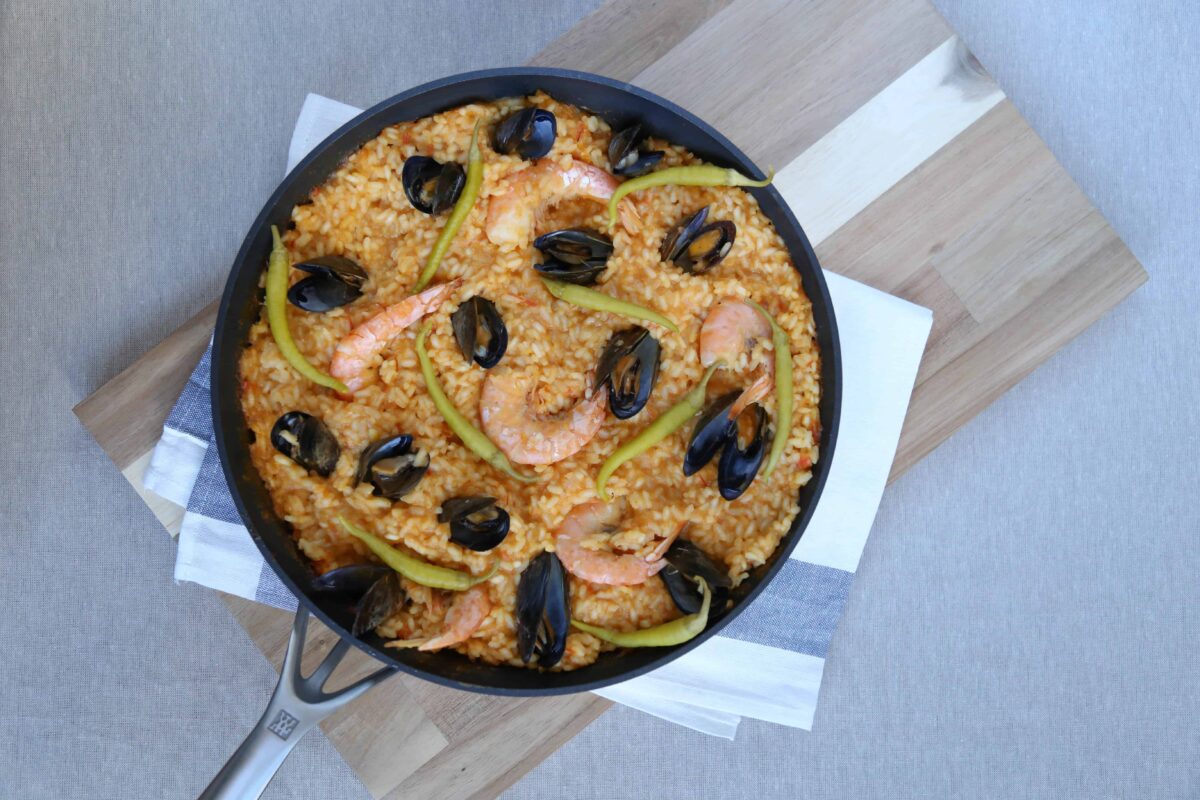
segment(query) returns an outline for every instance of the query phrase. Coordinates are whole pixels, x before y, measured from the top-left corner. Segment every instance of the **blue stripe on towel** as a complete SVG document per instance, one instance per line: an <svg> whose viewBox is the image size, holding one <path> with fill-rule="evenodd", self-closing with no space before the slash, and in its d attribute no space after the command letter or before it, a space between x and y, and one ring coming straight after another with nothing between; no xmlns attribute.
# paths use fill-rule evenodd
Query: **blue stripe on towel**
<svg viewBox="0 0 1200 800"><path fill-rule="evenodd" d="M842 570L789 558L763 595L720 632L722 636L824 658L855 574Z"/></svg>
<svg viewBox="0 0 1200 800"><path fill-rule="evenodd" d="M236 509L219 461L218 450L214 440L210 438L209 443L187 506L187 511L201 516L240 526L244 524Z"/></svg>
<svg viewBox="0 0 1200 800"><path fill-rule="evenodd" d="M292 611L297 608L297 601L295 597L287 588L268 564L264 561L255 594L255 601L277 608Z"/></svg>
<svg viewBox="0 0 1200 800"><path fill-rule="evenodd" d="M190 376L179 398L165 421L165 426L191 435L206 443L213 436L210 389L211 343Z"/></svg>

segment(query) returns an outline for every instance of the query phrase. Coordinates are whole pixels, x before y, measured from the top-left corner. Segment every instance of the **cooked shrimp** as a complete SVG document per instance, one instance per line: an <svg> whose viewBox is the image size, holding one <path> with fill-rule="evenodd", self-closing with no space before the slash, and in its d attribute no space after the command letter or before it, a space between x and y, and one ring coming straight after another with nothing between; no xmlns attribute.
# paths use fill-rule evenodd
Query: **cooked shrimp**
<svg viewBox="0 0 1200 800"><path fill-rule="evenodd" d="M620 182L613 175L595 166L577 161L565 170L553 161L543 160L510 176L507 192L490 197L485 230L489 240L505 249L512 249L526 244L532 240L535 227L544 208L571 197L587 197L606 204ZM631 234L640 230L641 220L635 206L626 199L618 207L622 225Z"/></svg>
<svg viewBox="0 0 1200 800"><path fill-rule="evenodd" d="M441 633L419 645L418 649L424 651L435 650L455 645L467 640L478 630L492 610L492 602L485 585L478 585L456 596L446 616L444 628Z"/></svg>
<svg viewBox="0 0 1200 800"><path fill-rule="evenodd" d="M455 279L449 282L437 285L390 306L357 326L338 343L330 365L330 374L343 382L353 392L367 384L367 372L373 361L399 333L439 307L444 300L462 283L461 279Z"/></svg>
<svg viewBox="0 0 1200 800"><path fill-rule="evenodd" d="M520 464L552 464L564 460L577 452L595 437L605 419L607 394L597 390L568 409L553 415L539 414L534 407L532 393L524 376L512 371L488 373L483 385L480 401L480 415L484 431L512 462Z"/></svg>
<svg viewBox="0 0 1200 800"><path fill-rule="evenodd" d="M666 563L663 557L684 526L660 541L648 555L628 554L590 549L584 546L585 540L599 533L613 533L629 507L624 497L609 504L595 499L575 506L566 516L555 531L555 547L557 554L567 571L579 578L595 583L609 585L633 585L643 583L662 570Z"/></svg>
<svg viewBox="0 0 1200 800"><path fill-rule="evenodd" d="M753 306L735 298L725 298L717 303L709 312L701 326L699 341L700 362L706 367L717 361L722 361L728 366L733 366L742 355L750 353L761 340L770 339L772 332L770 325ZM734 419L749 404L761 400L774 389L774 359L767 359L758 369L758 376L741 394L730 409L729 416Z"/></svg>

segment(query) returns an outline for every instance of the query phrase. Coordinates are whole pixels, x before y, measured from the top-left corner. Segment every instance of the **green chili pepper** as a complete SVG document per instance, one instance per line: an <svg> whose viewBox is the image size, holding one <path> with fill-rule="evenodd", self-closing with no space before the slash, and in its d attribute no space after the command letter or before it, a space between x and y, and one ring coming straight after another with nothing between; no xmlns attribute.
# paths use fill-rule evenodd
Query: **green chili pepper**
<svg viewBox="0 0 1200 800"><path fill-rule="evenodd" d="M596 495L606 502L612 498L605 488L608 480L620 466L645 452L681 427L703 408L707 384L715 371L723 362L717 361L708 368L698 385L686 393L679 401L631 439L617 448L602 465L596 480Z"/></svg>
<svg viewBox="0 0 1200 800"><path fill-rule="evenodd" d="M630 302L619 299L585 286L573 284L538 275L551 294L557 298L574 305L591 310L607 312L635 319L652 322L676 332L680 332L678 328L671 320L659 313Z"/></svg>
<svg viewBox="0 0 1200 800"><path fill-rule="evenodd" d="M774 170L770 171L766 178L758 182L732 169L719 167L712 165L694 165L671 167L652 172L627 180L618 187L608 201L609 227L617 223L617 203L630 193L652 187L668 185L701 186L728 186L761 187L768 185L773 180Z"/></svg>
<svg viewBox="0 0 1200 800"><path fill-rule="evenodd" d="M432 564L394 548L387 541L372 534L348 521L344 516L339 515L337 519L346 531L366 544L369 549L388 566L409 580L427 587L453 591L464 591L493 577L498 569L495 564L488 573L477 577L468 573Z"/></svg>
<svg viewBox="0 0 1200 800"><path fill-rule="evenodd" d="M479 195L483 177L483 162L478 143L479 121L473 131L469 149L465 185L449 217L428 257L424 267L413 290L414 294L426 288L435 275L442 260L457 232L471 211Z"/></svg>
<svg viewBox="0 0 1200 800"><path fill-rule="evenodd" d="M747 301L758 310L771 327L775 360L776 411L777 419L773 442L763 472L763 478L769 477L781 457L790 434L793 412L794 390L792 356L786 332L760 304L748 299Z"/></svg>
<svg viewBox="0 0 1200 800"><path fill-rule="evenodd" d="M294 342L288 326L287 313L287 296L289 272L291 265L289 256L276 226L271 226L273 245L269 258L266 285L266 306L270 331L284 359L303 376L318 384L332 389L342 394L348 394L349 390L342 382L323 373L307 361Z"/></svg>
<svg viewBox="0 0 1200 800"><path fill-rule="evenodd" d="M538 476L522 474L515 469L501 450L484 433L473 426L448 398L439 383L431 361L425 347L425 340L431 327L431 321L426 321L420 329L416 341L416 351L426 386L439 412L452 430L460 439L467 448L497 469L520 481L533 483L539 480Z"/></svg>
<svg viewBox="0 0 1200 800"><path fill-rule="evenodd" d="M703 596L701 608L695 613L660 625L628 632L613 631L571 619L571 625L604 641L623 647L660 647L678 645L690 640L702 632L706 628L711 601L711 592L706 582L701 578L697 577Z"/></svg>

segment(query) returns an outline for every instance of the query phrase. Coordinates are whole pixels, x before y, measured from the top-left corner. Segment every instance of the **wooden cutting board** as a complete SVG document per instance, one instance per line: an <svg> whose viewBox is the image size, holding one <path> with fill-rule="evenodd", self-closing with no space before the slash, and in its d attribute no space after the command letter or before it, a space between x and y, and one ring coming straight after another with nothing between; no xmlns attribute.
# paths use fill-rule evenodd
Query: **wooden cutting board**
<svg viewBox="0 0 1200 800"><path fill-rule="evenodd" d="M1141 284L1146 273L926 0L609 0L533 59L532 64L588 70L631 82L675 101L719 128L761 165L778 168L777 183L813 240L824 267L933 309L934 324L892 472L896 477ZM402 676L369 693L321 727L375 797L425 798L491 797L505 789L605 710L610 703L594 696L515 700L461 693ZM141 490L141 475L165 417L206 344L215 318L215 302L76 408L77 415L170 531L177 532L183 510ZM291 615L233 597L224 600L267 656L279 665ZM323 652L333 635L325 629L310 640L310 650ZM364 673L372 664L356 652L347 669Z"/></svg>

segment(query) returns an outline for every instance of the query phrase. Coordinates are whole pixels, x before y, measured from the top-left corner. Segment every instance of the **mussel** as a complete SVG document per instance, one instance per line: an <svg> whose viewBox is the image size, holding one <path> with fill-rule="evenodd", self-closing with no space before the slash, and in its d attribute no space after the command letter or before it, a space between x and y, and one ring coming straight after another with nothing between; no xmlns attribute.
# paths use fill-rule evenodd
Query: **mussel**
<svg viewBox="0 0 1200 800"><path fill-rule="evenodd" d="M362 451L356 474L355 484L366 481L374 487L372 494L394 500L402 497L418 485L431 464L428 453L420 448L413 449L413 436L402 434L375 442Z"/></svg>
<svg viewBox="0 0 1200 800"><path fill-rule="evenodd" d="M694 426L685 455L683 470L684 476L691 476L702 468L713 459L736 430L736 422L728 417L730 408L740 395L740 390L733 390L717 398L704 410Z"/></svg>
<svg viewBox="0 0 1200 800"><path fill-rule="evenodd" d="M473 296L461 304L451 316L452 327L456 341L463 355L468 361L473 360L481 367L488 369L499 363L507 348L508 336L504 321L494 303L481 296Z"/></svg>
<svg viewBox="0 0 1200 800"><path fill-rule="evenodd" d="M610 338L598 362L595 374L594 384L596 391L607 384L610 411L619 419L630 419L644 408L653 390L657 378L661 349L658 340L646 329L637 325L628 329L614 333Z"/></svg>
<svg viewBox="0 0 1200 800"><path fill-rule="evenodd" d="M700 577L705 580L713 594L709 617L711 620L725 608L732 584L726 568L716 562L690 540L680 537L674 542L665 555L667 564L659 574L677 607L685 614L693 614L701 609L702 593L694 578Z"/></svg>
<svg viewBox="0 0 1200 800"><path fill-rule="evenodd" d="M353 636L359 637L375 628L390 616L403 602L404 594L399 574L384 566L360 564L338 568L323 574L312 581L313 590L321 593L330 594L353 603L354 615L351 630Z"/></svg>
<svg viewBox="0 0 1200 800"><path fill-rule="evenodd" d="M481 552L491 550L502 542L510 530L510 517L506 510L496 504L496 498L484 496L466 496L450 498L444 501L438 515L438 522L450 524L450 540L469 549Z"/></svg>
<svg viewBox="0 0 1200 800"><path fill-rule="evenodd" d="M361 266L347 257L335 255L327 255L295 264L295 268L311 274L290 287L286 295L290 303L307 311L320 313L348 304L362 295L362 288L368 276Z"/></svg>
<svg viewBox="0 0 1200 800"><path fill-rule="evenodd" d="M436 215L453 207L465 186L465 173L461 165L452 162L443 164L430 157L422 156L412 156L405 161L401 175L401 180L405 193L413 207L426 214Z"/></svg>
<svg viewBox="0 0 1200 800"><path fill-rule="evenodd" d="M733 433L726 442L718 464L718 485L721 496L728 501L736 499L747 489L757 474L765 457L769 435L766 411L756 403L751 403L739 416ZM748 413L753 415L749 433L749 441L745 447L741 447L741 420L746 419Z"/></svg>
<svg viewBox="0 0 1200 800"><path fill-rule="evenodd" d="M722 497L727 500L733 500L740 496L751 484L763 462L770 437L765 409L755 403L748 404L736 417L731 417L732 408L742 392L735 390L718 397L706 408L694 427L685 456L683 466L684 474L689 476L700 470L720 451L721 457L717 466L718 487ZM743 448L741 444L743 420L749 420L748 442Z"/></svg>
<svg viewBox="0 0 1200 800"><path fill-rule="evenodd" d="M665 238L660 249L660 256L665 261L670 261L689 274L702 274L710 270L728 254L736 239L736 226L730 221L718 221L706 224L710 207L705 206L675 227Z"/></svg>
<svg viewBox="0 0 1200 800"><path fill-rule="evenodd" d="M270 433L271 444L280 452L305 468L315 472L327 478L335 469L340 455L340 446L335 436L321 420L301 411L289 411L278 418Z"/></svg>
<svg viewBox="0 0 1200 800"><path fill-rule="evenodd" d="M552 148L555 141L557 130L556 118L552 112L541 108L529 107L513 113L498 124L493 135L493 147L497 152L505 154L515 153L528 160L540 158L548 154Z"/></svg>
<svg viewBox="0 0 1200 800"><path fill-rule="evenodd" d="M604 270L613 251L613 246L611 238L593 230L577 228L549 232L535 239L534 246L544 254L546 260L541 264L535 264L535 269L551 278L581 285L593 285Z"/></svg>
<svg viewBox="0 0 1200 800"><path fill-rule="evenodd" d="M651 170L665 155L663 151L641 152L640 147L645 138L641 123L636 123L614 134L610 141L607 153L613 173L626 177L635 177Z"/></svg>
<svg viewBox="0 0 1200 800"><path fill-rule="evenodd" d="M532 560L520 576L517 591L517 621L518 651L523 661L528 664L536 656L539 667L551 667L560 661L564 652L570 624L568 575L558 557L553 552L543 552Z"/></svg>

